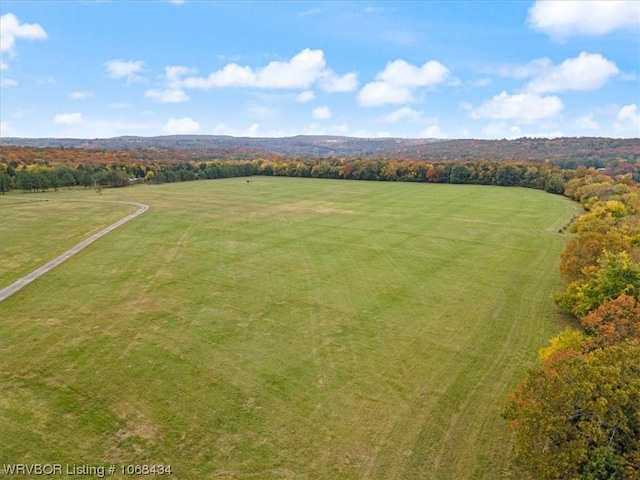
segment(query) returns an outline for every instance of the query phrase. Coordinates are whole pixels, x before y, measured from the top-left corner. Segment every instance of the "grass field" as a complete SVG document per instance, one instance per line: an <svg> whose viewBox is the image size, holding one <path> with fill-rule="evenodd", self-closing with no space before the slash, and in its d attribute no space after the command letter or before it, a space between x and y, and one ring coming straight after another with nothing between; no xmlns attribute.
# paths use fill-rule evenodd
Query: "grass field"
<svg viewBox="0 0 640 480"><path fill-rule="evenodd" d="M510 436L500 415L507 397L535 359L535 351L562 327L549 295L559 287L558 260L567 236L556 233L579 208L568 200L531 189L258 177L251 183L234 179L108 190L101 197L88 190L49 193L50 202L33 203L23 222L21 199L39 197L14 193L0 199L2 264L15 277L33 257L64 248L67 242L131 212L135 207L62 201L66 199L126 200L147 203L151 210L103 238L0 304L0 463L125 464L171 464L174 478L347 479L512 479ZM65 213L58 223L43 222L56 207ZM69 237L56 234L62 224L71 231ZM25 252L18 263L11 252Z"/></svg>

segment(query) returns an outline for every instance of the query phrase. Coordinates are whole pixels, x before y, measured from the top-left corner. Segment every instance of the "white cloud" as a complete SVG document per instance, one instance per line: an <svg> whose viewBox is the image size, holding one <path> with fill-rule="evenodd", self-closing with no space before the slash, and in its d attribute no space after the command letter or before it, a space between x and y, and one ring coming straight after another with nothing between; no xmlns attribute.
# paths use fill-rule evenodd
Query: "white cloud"
<svg viewBox="0 0 640 480"><path fill-rule="evenodd" d="M18 86L19 83L16 80L7 78L0 78L0 87L4 88L7 87L11 87Z"/></svg>
<svg viewBox="0 0 640 480"><path fill-rule="evenodd" d="M299 94L295 97L295 101L299 103L306 103L312 100L316 97L315 96L314 92L310 90L305 90Z"/></svg>
<svg viewBox="0 0 640 480"><path fill-rule="evenodd" d="M617 114L617 121L615 124L615 128L620 131L629 132L635 136L640 136L640 113L637 104L630 104L622 107Z"/></svg>
<svg viewBox="0 0 640 480"><path fill-rule="evenodd" d="M11 13L0 16L0 52L7 53L11 56L15 55L15 41L18 39L42 40L48 38L47 34L43 28L38 24L31 24L21 23L15 15Z"/></svg>
<svg viewBox="0 0 640 480"><path fill-rule="evenodd" d="M167 89L163 90L151 89L145 92L145 96L161 103L176 103L185 102L189 100L188 96L183 90L177 89Z"/></svg>
<svg viewBox="0 0 640 480"><path fill-rule="evenodd" d="M399 104L412 102L413 98L411 89L405 86L401 87L391 85L381 81L367 83L358 94L358 101L360 106L374 106L388 104Z"/></svg>
<svg viewBox="0 0 640 480"><path fill-rule="evenodd" d="M227 64L221 69L211 73L206 77L187 77L181 84L186 87L203 89L231 87L246 87L272 89L307 89L317 82L321 88L330 92L354 90L357 86L357 78L355 72L338 77L332 70L327 68L323 50L312 50L307 48L295 55L288 61L273 61L261 68L254 68L233 63Z"/></svg>
<svg viewBox="0 0 640 480"><path fill-rule="evenodd" d="M196 72L194 70L184 66L166 66L164 76L160 76L164 81L166 88L160 89L150 89L145 92L145 96L161 103L179 103L189 101L189 97L183 89L183 83L182 76Z"/></svg>
<svg viewBox="0 0 640 480"><path fill-rule="evenodd" d="M448 138L448 135L442 131L438 125L431 125L425 129L420 132L419 136L423 138Z"/></svg>
<svg viewBox="0 0 640 480"><path fill-rule="evenodd" d="M133 61L111 60L104 63L105 68L109 77L116 79L125 79L127 83L130 83L141 80L143 78L138 74L144 71L144 61Z"/></svg>
<svg viewBox="0 0 640 480"><path fill-rule="evenodd" d="M419 67L400 59L388 63L383 71L377 73L375 81L367 83L359 93L358 98L360 106L372 106L392 103L405 103L413 101L413 90L419 87L430 87L444 82L449 74L449 69L437 61L429 61Z"/></svg>
<svg viewBox="0 0 640 480"><path fill-rule="evenodd" d="M71 113L64 113L56 114L53 121L57 124L62 125L77 125L83 122L84 120L81 113L75 112Z"/></svg>
<svg viewBox="0 0 640 480"><path fill-rule="evenodd" d="M194 134L200 132L200 127L199 123L195 121L188 117L184 117L179 119L171 117L168 121L164 126L163 131L170 134Z"/></svg>
<svg viewBox="0 0 640 480"><path fill-rule="evenodd" d="M170 65L165 67L165 78L169 86L173 88L180 88L182 85L182 76L189 74L193 74L196 72L195 70L185 66L174 66Z"/></svg>
<svg viewBox="0 0 640 480"><path fill-rule="evenodd" d="M321 120L325 120L331 118L332 115L330 110L328 106L325 106L316 108L312 111L312 117L315 119Z"/></svg>
<svg viewBox="0 0 640 480"><path fill-rule="evenodd" d="M578 91L594 90L603 86L609 78L619 73L617 65L599 54L592 54L585 52L581 52L578 57L567 59L561 64L541 74L527 86L527 90L533 93L551 93L571 90Z"/></svg>
<svg viewBox="0 0 640 480"><path fill-rule="evenodd" d="M403 60L397 60L387 64L386 68L378 74L377 79L394 86L407 87L421 87L433 85L443 82L449 74L449 70L444 65L437 61L429 61L420 67L412 65Z"/></svg>
<svg viewBox="0 0 640 480"><path fill-rule="evenodd" d="M181 5L181 4L185 3L186 0L169 0L169 2L177 5Z"/></svg>
<svg viewBox="0 0 640 480"><path fill-rule="evenodd" d="M320 79L319 86L325 91L330 93L339 92L349 92L354 90L358 87L357 73L349 73L342 76L335 75L331 70L327 70L326 76Z"/></svg>
<svg viewBox="0 0 640 480"><path fill-rule="evenodd" d="M542 96L535 94L525 93L510 95L504 91L497 95L490 100L486 101L479 107L471 111L470 116L477 119L486 118L497 120L512 120L525 123L530 123L534 122L557 115L563 110L564 106L563 102L556 96Z"/></svg>
<svg viewBox="0 0 640 480"><path fill-rule="evenodd" d="M528 11L528 23L532 28L549 34L552 38L561 39L575 35L601 35L622 29L638 29L640 25L640 3L636 1L623 0L619 1L610 0L598 1L572 1L538 0Z"/></svg>
<svg viewBox="0 0 640 480"><path fill-rule="evenodd" d="M415 110L407 106L406 106L399 109L384 117L384 120L388 122L395 123L403 120L418 121L422 118L424 112L422 111Z"/></svg>
<svg viewBox="0 0 640 480"><path fill-rule="evenodd" d="M76 91L69 94L69 98L77 100L83 100L89 98L93 95L91 92L87 91Z"/></svg>

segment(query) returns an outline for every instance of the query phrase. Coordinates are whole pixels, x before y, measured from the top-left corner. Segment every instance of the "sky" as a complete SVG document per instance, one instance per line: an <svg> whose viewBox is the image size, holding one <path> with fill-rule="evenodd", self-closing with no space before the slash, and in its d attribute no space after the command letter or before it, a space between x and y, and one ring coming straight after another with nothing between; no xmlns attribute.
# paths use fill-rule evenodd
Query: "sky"
<svg viewBox="0 0 640 480"><path fill-rule="evenodd" d="M0 4L0 136L11 137L106 138L127 135L209 134L260 137L304 135L340 135L358 137L461 138L488 139L573 136L640 137L640 1L312 1L98 0L58 1L2 0Z"/></svg>

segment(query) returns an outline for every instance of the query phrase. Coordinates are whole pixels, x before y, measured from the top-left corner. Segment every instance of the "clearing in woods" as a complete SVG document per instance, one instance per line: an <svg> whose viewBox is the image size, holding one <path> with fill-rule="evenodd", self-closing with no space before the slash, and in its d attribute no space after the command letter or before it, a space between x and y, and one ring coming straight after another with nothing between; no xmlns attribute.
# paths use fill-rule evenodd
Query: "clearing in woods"
<svg viewBox="0 0 640 480"><path fill-rule="evenodd" d="M518 188L256 177L250 184L239 178L103 191L77 190L40 194L9 194L0 198L2 287L84 238L135 210L134 206L73 202L67 199L117 200L147 203L150 211L106 235L0 304L0 449L3 463L122 464L171 465L174 478L320 478L493 479L511 476L511 438L500 415L507 396L534 360L536 350L561 328L549 295L560 286L557 264L567 236L556 233L580 207L559 196Z"/></svg>

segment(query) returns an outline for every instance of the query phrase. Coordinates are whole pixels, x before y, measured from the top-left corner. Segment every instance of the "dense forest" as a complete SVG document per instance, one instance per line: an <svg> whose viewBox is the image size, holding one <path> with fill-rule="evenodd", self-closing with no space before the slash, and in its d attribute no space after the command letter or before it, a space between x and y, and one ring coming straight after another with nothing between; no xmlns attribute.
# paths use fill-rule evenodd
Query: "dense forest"
<svg viewBox="0 0 640 480"><path fill-rule="evenodd" d="M572 169L566 169L567 162L538 162L481 160L460 162L386 159L306 158L265 158L248 155L252 159L238 158L232 160L208 159L205 152L186 150L160 150L148 149L118 150L53 147L6 147L0 147L0 193L13 189L30 192L77 186L120 187L139 182L160 183L257 175L289 176L365 180L473 184L529 187L560 194L564 191L564 183L573 176ZM613 177L628 174L636 181L640 181L640 159L634 158L633 162L625 161L608 162L609 167L600 167L599 171ZM591 162L584 162L588 167Z"/></svg>

